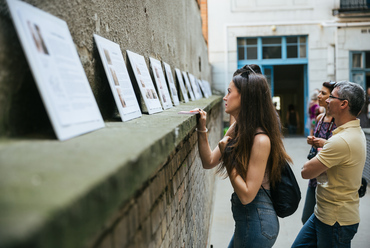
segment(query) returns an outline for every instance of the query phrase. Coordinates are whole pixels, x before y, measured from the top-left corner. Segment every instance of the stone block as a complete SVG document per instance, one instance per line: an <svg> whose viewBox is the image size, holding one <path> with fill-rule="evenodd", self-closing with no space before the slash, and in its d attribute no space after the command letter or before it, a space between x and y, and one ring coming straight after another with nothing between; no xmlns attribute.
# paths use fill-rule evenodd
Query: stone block
<svg viewBox="0 0 370 248"><path fill-rule="evenodd" d="M151 220L151 225L152 235L154 235L159 227L161 222L160 207L161 207L158 203L153 209L150 216Z"/></svg>
<svg viewBox="0 0 370 248"><path fill-rule="evenodd" d="M148 218L142 222L141 226L142 234L143 244L149 244L151 240L152 235L152 231L151 218Z"/></svg>
<svg viewBox="0 0 370 248"><path fill-rule="evenodd" d="M109 233L108 235L106 235L102 241L95 247L97 248L114 248L113 244L112 237Z"/></svg>
<svg viewBox="0 0 370 248"><path fill-rule="evenodd" d="M134 236L136 232L139 227L139 217L138 208L137 204L134 204L129 211L128 214L129 225L125 227L129 229L129 239L132 239Z"/></svg>
<svg viewBox="0 0 370 248"><path fill-rule="evenodd" d="M148 217L150 213L150 210L152 205L150 189L149 187L146 187L140 196L138 197L137 202L138 211L139 219L139 223L142 223L144 219Z"/></svg>
<svg viewBox="0 0 370 248"><path fill-rule="evenodd" d="M129 226L130 228L128 217L126 216L120 220L119 221L117 225L113 227L113 242L115 247L125 247L127 243L128 245L129 239Z"/></svg>

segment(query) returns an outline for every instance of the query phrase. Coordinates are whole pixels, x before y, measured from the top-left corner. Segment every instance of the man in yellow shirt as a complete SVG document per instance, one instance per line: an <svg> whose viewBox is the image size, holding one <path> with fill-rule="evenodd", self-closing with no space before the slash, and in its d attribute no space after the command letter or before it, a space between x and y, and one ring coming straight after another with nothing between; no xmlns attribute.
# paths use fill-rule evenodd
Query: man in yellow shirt
<svg viewBox="0 0 370 248"><path fill-rule="evenodd" d="M318 155L305 163L301 172L303 179L317 178L318 184L316 191L316 204L314 213L302 228L295 241L291 247L350 247L352 239L357 231L360 222L359 213L359 199L358 190L361 185L362 174L366 158L366 138L360 126L360 120L356 118L364 105L365 99L365 92L359 85L345 81L336 83L332 92L327 100L328 108L328 114L334 117L337 128L333 133L332 137L326 141L324 146Z"/></svg>

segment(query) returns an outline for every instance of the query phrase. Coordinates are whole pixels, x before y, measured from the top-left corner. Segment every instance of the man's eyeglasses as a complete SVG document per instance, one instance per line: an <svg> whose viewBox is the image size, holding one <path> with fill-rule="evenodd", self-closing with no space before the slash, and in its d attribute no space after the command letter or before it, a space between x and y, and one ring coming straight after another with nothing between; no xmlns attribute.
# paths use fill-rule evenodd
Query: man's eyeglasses
<svg viewBox="0 0 370 248"><path fill-rule="evenodd" d="M343 100L347 100L347 99L336 97L332 95L329 95L329 98L333 99L337 99L343 101Z"/></svg>

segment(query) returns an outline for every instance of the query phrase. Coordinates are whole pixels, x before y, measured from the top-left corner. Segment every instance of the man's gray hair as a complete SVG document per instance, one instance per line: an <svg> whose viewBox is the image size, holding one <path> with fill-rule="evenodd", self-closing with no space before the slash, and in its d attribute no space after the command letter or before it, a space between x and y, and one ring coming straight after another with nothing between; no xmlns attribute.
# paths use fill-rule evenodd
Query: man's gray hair
<svg viewBox="0 0 370 248"><path fill-rule="evenodd" d="M358 84L346 81L341 81L337 83L336 83L334 87L338 89L337 93L339 98L341 98L346 99L349 103L349 110L352 115L357 117L362 109L365 102L365 92L362 87Z"/></svg>

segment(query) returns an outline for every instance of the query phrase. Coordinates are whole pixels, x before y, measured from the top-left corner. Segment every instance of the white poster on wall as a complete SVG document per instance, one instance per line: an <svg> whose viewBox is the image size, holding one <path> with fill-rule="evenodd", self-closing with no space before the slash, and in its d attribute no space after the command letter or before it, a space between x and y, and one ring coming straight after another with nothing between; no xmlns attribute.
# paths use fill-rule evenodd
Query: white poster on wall
<svg viewBox="0 0 370 248"><path fill-rule="evenodd" d="M203 95L207 98L209 98L209 96L208 92L205 87L204 85L203 87L203 82L202 81L198 79L198 84L200 88L203 93Z"/></svg>
<svg viewBox="0 0 370 248"><path fill-rule="evenodd" d="M172 73L170 65L164 62L163 62L167 79L168 83L168 84L170 91L172 97L173 103L175 106L179 105L179 101L178 92L176 88L176 87Z"/></svg>
<svg viewBox="0 0 370 248"><path fill-rule="evenodd" d="M161 62L151 57L149 58L155 82L157 86L159 96L162 103L163 109L168 109L173 107L171 100L170 93L169 93L164 74L162 69Z"/></svg>
<svg viewBox="0 0 370 248"><path fill-rule="evenodd" d="M104 122L101 115L77 52L66 22L27 3L16 0L8 0L7 2L20 40L37 86L56 135L59 140L64 140L104 127Z"/></svg>
<svg viewBox="0 0 370 248"><path fill-rule="evenodd" d="M142 111L151 114L157 113L163 111L159 98L156 91L152 80L147 66L145 60L143 56L133 52L127 50L127 52L131 66L141 94L142 100Z"/></svg>
<svg viewBox="0 0 370 248"><path fill-rule="evenodd" d="M127 121L132 119L137 118L142 116L141 112L126 66L119 44L113 42L98 35L94 34L94 38L96 42L97 46L108 80L116 105L121 117L122 121Z"/></svg>
<svg viewBox="0 0 370 248"><path fill-rule="evenodd" d="M187 91L184 84L183 77L180 70L177 68L175 68L175 73L179 83L181 94L183 98L182 98L185 103L189 102L189 99Z"/></svg>
<svg viewBox="0 0 370 248"><path fill-rule="evenodd" d="M190 98L193 102L195 100L195 96L193 92L192 87L191 87L189 79L186 72L182 72L185 82L187 88L190 95Z"/></svg>
<svg viewBox="0 0 370 248"><path fill-rule="evenodd" d="M206 91L207 91L209 96L212 96L212 92L211 87L208 81L204 80L202 80L202 84Z"/></svg>
<svg viewBox="0 0 370 248"><path fill-rule="evenodd" d="M190 81L195 97L197 100L202 98L202 95L200 91L200 87L198 85L197 79L190 73L189 72L189 77Z"/></svg>

